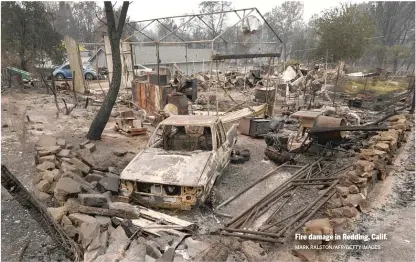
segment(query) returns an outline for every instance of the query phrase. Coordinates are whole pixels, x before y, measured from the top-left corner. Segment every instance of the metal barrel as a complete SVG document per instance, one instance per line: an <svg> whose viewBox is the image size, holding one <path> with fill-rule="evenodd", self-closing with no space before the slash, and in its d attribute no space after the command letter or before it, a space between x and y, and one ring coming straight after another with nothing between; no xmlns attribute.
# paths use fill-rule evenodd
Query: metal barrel
<svg viewBox="0 0 416 262"><path fill-rule="evenodd" d="M325 116L318 116L315 121L314 123L314 127L335 127L346 126L346 121L342 118L337 118ZM318 143L320 144L324 144L330 141L338 141L345 137L346 132L342 131L332 131L330 132L326 132L321 134L317 134L318 139Z"/></svg>

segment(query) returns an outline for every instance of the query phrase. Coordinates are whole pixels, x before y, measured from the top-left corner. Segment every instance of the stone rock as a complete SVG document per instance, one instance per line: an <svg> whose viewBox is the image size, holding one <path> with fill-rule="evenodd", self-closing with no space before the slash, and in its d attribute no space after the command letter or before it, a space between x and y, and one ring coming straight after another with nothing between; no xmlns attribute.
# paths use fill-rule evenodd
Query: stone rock
<svg viewBox="0 0 416 262"><path fill-rule="evenodd" d="M73 144L69 143L67 144L66 144L65 148L68 149L72 149L73 148Z"/></svg>
<svg viewBox="0 0 416 262"><path fill-rule="evenodd" d="M380 142L376 144L375 143L374 148L382 151L388 152L390 151L390 147L389 144Z"/></svg>
<svg viewBox="0 0 416 262"><path fill-rule="evenodd" d="M96 165L95 161L91 153L88 149L81 149L77 151L77 157L83 161L85 163L92 168L93 167Z"/></svg>
<svg viewBox="0 0 416 262"><path fill-rule="evenodd" d="M105 253L105 248L97 248L97 249L89 251L88 250L84 252L84 262L90 262L97 261L98 256L99 257L102 257ZM104 259L106 258L101 258Z"/></svg>
<svg viewBox="0 0 416 262"><path fill-rule="evenodd" d="M108 228L108 226L110 226L112 222L111 223L111 218L104 216L100 216L96 215L95 217L97 221L98 225L99 223L102 228Z"/></svg>
<svg viewBox="0 0 416 262"><path fill-rule="evenodd" d="M45 156L39 157L38 160L40 164L41 164L45 162L50 162L54 163L56 159L56 156L54 155L47 155Z"/></svg>
<svg viewBox="0 0 416 262"><path fill-rule="evenodd" d="M39 191L40 190L34 190L34 195L35 193L36 198L42 202L45 202L50 200L51 199L51 195L47 194L47 193Z"/></svg>
<svg viewBox="0 0 416 262"><path fill-rule="evenodd" d="M331 209L326 212L329 217L334 218L344 218L342 217L348 218L352 218L358 215L358 210L354 207L341 207L339 208Z"/></svg>
<svg viewBox="0 0 416 262"><path fill-rule="evenodd" d="M118 193L120 179L118 176L112 175L114 176L103 177L99 182L97 186L98 189L102 192L110 191L116 193Z"/></svg>
<svg viewBox="0 0 416 262"><path fill-rule="evenodd" d="M363 194L359 193L357 194L352 194L348 195L348 197L344 199L342 199L343 205L346 206L356 207L359 206L362 201L366 199L366 198Z"/></svg>
<svg viewBox="0 0 416 262"><path fill-rule="evenodd" d="M57 175L58 177L59 171L58 169L53 169L55 170L45 170L42 177L45 181L46 180L50 183L51 183L56 180Z"/></svg>
<svg viewBox="0 0 416 262"><path fill-rule="evenodd" d="M109 246L106 251L106 253L113 253L113 252L117 253L123 246L129 242L129 239L126 234L124 230L121 226L119 226L112 232L111 233L109 239Z"/></svg>
<svg viewBox="0 0 416 262"><path fill-rule="evenodd" d="M84 177L85 180L90 183L94 181L97 182L99 182L103 177L102 175L95 173L91 173Z"/></svg>
<svg viewBox="0 0 416 262"><path fill-rule="evenodd" d="M367 181L367 178L364 178L359 176L354 172L349 172L348 175L348 180L350 181L358 187L361 187L365 185Z"/></svg>
<svg viewBox="0 0 416 262"><path fill-rule="evenodd" d="M115 148L117 149L113 149L113 154L117 156L124 156L127 152L127 150L120 148Z"/></svg>
<svg viewBox="0 0 416 262"><path fill-rule="evenodd" d="M108 238L109 236L108 231L103 231L94 238L86 250L91 251L99 248L103 248L104 250L105 251L107 247Z"/></svg>
<svg viewBox="0 0 416 262"><path fill-rule="evenodd" d="M108 197L101 194L79 194L78 197L79 200L82 205L87 206L103 208L108 208Z"/></svg>
<svg viewBox="0 0 416 262"><path fill-rule="evenodd" d="M89 143L85 145L85 149L90 150L88 151L93 152L97 149L96 148L95 144L91 143Z"/></svg>
<svg viewBox="0 0 416 262"><path fill-rule="evenodd" d="M57 183L55 188L54 193L55 198L59 201L64 202L69 198L71 197L75 197L77 194L81 192L81 184L78 182L68 177L62 177Z"/></svg>
<svg viewBox="0 0 416 262"><path fill-rule="evenodd" d="M293 255L299 258L303 261L306 261L311 262L315 261L315 259L317 255L317 250L313 250L299 249L293 249L292 252Z"/></svg>
<svg viewBox="0 0 416 262"><path fill-rule="evenodd" d="M85 145L91 142L89 141L91 140L86 140L82 142L79 144L79 145L81 149L85 148Z"/></svg>
<svg viewBox="0 0 416 262"><path fill-rule="evenodd" d="M58 154L56 153L60 152L61 148L60 146L51 146L49 147L41 147L39 148L38 155L41 157L49 155Z"/></svg>
<svg viewBox="0 0 416 262"><path fill-rule="evenodd" d="M350 194L355 194L359 193L359 190L357 186L353 185L352 185L348 187L348 190Z"/></svg>
<svg viewBox="0 0 416 262"><path fill-rule="evenodd" d="M66 146L66 141L63 139L57 139L57 145L61 147L60 148L64 149Z"/></svg>
<svg viewBox="0 0 416 262"><path fill-rule="evenodd" d="M81 244L84 249L86 249L94 239L98 237L99 240L100 234L100 227L98 223L90 223L82 222L79 230L81 239Z"/></svg>
<svg viewBox="0 0 416 262"><path fill-rule="evenodd" d="M79 232L78 230L75 226L71 225L66 225L64 226L63 227L64 231L66 232L68 236L73 238L74 237L78 234L79 236Z"/></svg>
<svg viewBox="0 0 416 262"><path fill-rule="evenodd" d="M157 259L161 257L162 255L158 248L157 243L153 241L147 241L146 246L146 253L147 255L153 257L151 258ZM190 252L189 254L189 248L188 250L188 254L192 257L193 257Z"/></svg>
<svg viewBox="0 0 416 262"><path fill-rule="evenodd" d="M363 160L358 160L355 165L358 170L364 172L368 172L373 170L375 166L373 162L371 162Z"/></svg>
<svg viewBox="0 0 416 262"><path fill-rule="evenodd" d="M273 260L273 262L279 262L277 261L288 262L300 262L305 261L300 258L288 253L284 251L282 251L276 254L278 255L274 256L279 259L277 260Z"/></svg>
<svg viewBox="0 0 416 262"><path fill-rule="evenodd" d="M64 226L68 226L72 225L72 223L70 219L67 217L69 216L63 215L61 219L61 224Z"/></svg>
<svg viewBox="0 0 416 262"><path fill-rule="evenodd" d="M43 147L51 147L56 145L57 144L57 140L53 137L48 135L44 135L40 137L39 136L39 141L37 143L38 146Z"/></svg>
<svg viewBox="0 0 416 262"><path fill-rule="evenodd" d="M324 218L320 219L317 219L311 220L305 223L304 232L308 234L312 232L314 232L318 231L323 235L332 235L333 233L333 229L328 218Z"/></svg>
<svg viewBox="0 0 416 262"><path fill-rule="evenodd" d="M39 182L43 180L44 173L43 172L40 172L36 173L34 178L33 181L34 184L38 184Z"/></svg>
<svg viewBox="0 0 416 262"><path fill-rule="evenodd" d="M42 180L36 185L36 189L42 192L48 192L49 189L51 185L47 180Z"/></svg>
<svg viewBox="0 0 416 262"><path fill-rule="evenodd" d="M335 196L331 198L326 204L326 208L330 209L337 208L342 206L342 203L340 197L337 197Z"/></svg>
<svg viewBox="0 0 416 262"><path fill-rule="evenodd" d="M332 218L334 219L330 219L330 223L333 229L334 234L341 234L347 232L348 228L348 219L346 218Z"/></svg>
<svg viewBox="0 0 416 262"><path fill-rule="evenodd" d="M56 186L57 182L55 181L53 182L52 182L50 187L47 193L50 194L54 194L54 190Z"/></svg>
<svg viewBox="0 0 416 262"><path fill-rule="evenodd" d="M109 167L108 168L108 172L112 173L113 174L118 174L116 175L120 174L120 171L116 168L111 166Z"/></svg>
<svg viewBox="0 0 416 262"><path fill-rule="evenodd" d="M74 166L82 172L83 174L87 175L90 171L91 170L90 166L89 166L80 160L76 158L72 158L71 160Z"/></svg>
<svg viewBox="0 0 416 262"><path fill-rule="evenodd" d="M83 223L90 224L98 224L97 219L92 216L84 214L78 213L73 213L68 215L68 218L72 221L73 225L78 226L79 226Z"/></svg>
<svg viewBox="0 0 416 262"><path fill-rule="evenodd" d="M128 203L120 202L109 202L108 205L109 205L109 209L122 210L123 210L129 213L139 212L138 208L137 208L132 205Z"/></svg>
<svg viewBox="0 0 416 262"><path fill-rule="evenodd" d="M145 260L146 252L146 245L144 244L137 244L136 242L132 242L129 249L127 250L125 254L125 258L119 262L138 262L143 261Z"/></svg>
<svg viewBox="0 0 416 262"><path fill-rule="evenodd" d="M349 193L349 188L347 187L340 186L336 186L336 194L340 197L347 197Z"/></svg>
<svg viewBox="0 0 416 262"><path fill-rule="evenodd" d="M63 207L59 207L55 208L51 207L47 208L47 211L51 214L55 221L60 222L63 216L66 215L67 211L65 207L61 206Z"/></svg>
<svg viewBox="0 0 416 262"><path fill-rule="evenodd" d="M80 176L82 176L82 174L81 170L78 169L73 165L68 162L64 161L64 163L63 161L61 165L61 169L64 173L69 172L71 172L76 174ZM72 159L71 162L72 164Z"/></svg>
<svg viewBox="0 0 416 262"><path fill-rule="evenodd" d="M406 116L404 115L395 115L391 117L388 119L390 122L396 122L402 119L405 120L406 120Z"/></svg>
<svg viewBox="0 0 416 262"><path fill-rule="evenodd" d="M146 255L144 261L145 262L154 262L157 260L152 257L148 255Z"/></svg>
<svg viewBox="0 0 416 262"><path fill-rule="evenodd" d="M95 262L118 262L119 260L119 254L117 253L105 253L105 254L98 257L93 261Z"/></svg>
<svg viewBox="0 0 416 262"><path fill-rule="evenodd" d="M46 170L51 170L55 168L55 164L54 163L49 161L46 161L36 166L36 169L41 172L45 171Z"/></svg>
<svg viewBox="0 0 416 262"><path fill-rule="evenodd" d="M66 157L66 158L70 157L71 153L71 150L67 149L62 149L57 155L57 156L62 157Z"/></svg>
<svg viewBox="0 0 416 262"><path fill-rule="evenodd" d="M260 247L259 243L256 243L252 241L244 241L243 243L242 241L241 248L242 252L245 254L249 262L260 261L265 261L266 255L265 251Z"/></svg>
<svg viewBox="0 0 416 262"><path fill-rule="evenodd" d="M174 236L167 234L162 232L161 234L160 232L160 237L156 238L155 241L156 242L158 243L161 248L162 251L166 251L170 246L173 242L174 240Z"/></svg>

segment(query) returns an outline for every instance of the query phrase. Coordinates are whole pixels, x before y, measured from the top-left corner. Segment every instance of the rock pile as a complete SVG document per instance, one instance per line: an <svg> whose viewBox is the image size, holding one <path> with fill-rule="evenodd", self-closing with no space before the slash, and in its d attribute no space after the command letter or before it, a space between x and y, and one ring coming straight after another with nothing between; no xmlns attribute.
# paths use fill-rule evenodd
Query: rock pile
<svg viewBox="0 0 416 262"><path fill-rule="evenodd" d="M142 207L134 206L128 203L114 201L119 190L119 171L112 166L103 171L95 162L91 152L96 150L95 145L89 141L84 141L76 149L64 140L48 136L41 136L37 144L36 167L38 173L35 177L36 189L35 194L41 201L54 200L54 206L46 209L62 227L69 237L73 238L80 246L84 253L84 261L154 261L160 258L164 253L180 244L182 240L186 238L181 250L187 257L195 257L201 251L200 246L204 246L202 242L185 237L189 235L178 230L192 230L195 224ZM172 252L171 256L177 261L183 260L183 256Z"/></svg>
<svg viewBox="0 0 416 262"><path fill-rule="evenodd" d="M311 234L321 236L325 235L342 234L347 230L352 219L358 215L359 211L363 211L368 205L367 196L376 182L385 179L388 174L387 164L391 164L395 152L401 145L405 138L405 132L409 131L410 123L405 115L397 115L389 118L389 130L381 132L371 138L366 148L361 149L357 160L351 169L345 173L340 175L339 185L336 188L336 193L326 204L326 213L329 218L316 219L308 221L303 229L305 234ZM293 254L304 261L315 261L317 254L316 250L293 250ZM330 242L323 240L306 240L301 244L312 245L328 244Z"/></svg>

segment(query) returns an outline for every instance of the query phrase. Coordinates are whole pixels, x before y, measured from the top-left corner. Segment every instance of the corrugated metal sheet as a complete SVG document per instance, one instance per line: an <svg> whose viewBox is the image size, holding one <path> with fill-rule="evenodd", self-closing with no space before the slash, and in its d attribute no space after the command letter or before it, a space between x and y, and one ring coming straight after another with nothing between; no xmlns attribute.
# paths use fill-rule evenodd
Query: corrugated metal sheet
<svg viewBox="0 0 416 262"><path fill-rule="evenodd" d="M162 45L159 49L161 64L180 63L186 62L186 50L184 46L168 46ZM156 55L156 46L136 46L134 51L135 55L135 63L144 65L147 64L154 64L157 62ZM197 62L203 62L201 61L209 62L211 58L211 49L194 49L188 48L188 63Z"/></svg>

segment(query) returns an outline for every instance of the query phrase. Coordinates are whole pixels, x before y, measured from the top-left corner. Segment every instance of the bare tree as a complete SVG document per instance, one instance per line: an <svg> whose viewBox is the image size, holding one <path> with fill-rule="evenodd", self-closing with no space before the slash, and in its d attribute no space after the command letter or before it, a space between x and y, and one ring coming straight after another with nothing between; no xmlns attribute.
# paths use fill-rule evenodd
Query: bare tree
<svg viewBox="0 0 416 262"><path fill-rule="evenodd" d="M125 1L123 3L119 19L117 25L116 24L113 7L110 1L105 1L104 3L107 21L108 34L111 46L113 67L113 76L111 81L109 90L101 106L90 127L87 138L91 140L97 140L101 139L101 135L107 123L119 92L121 82L122 70L120 51L120 41L125 23L129 4L129 2Z"/></svg>

